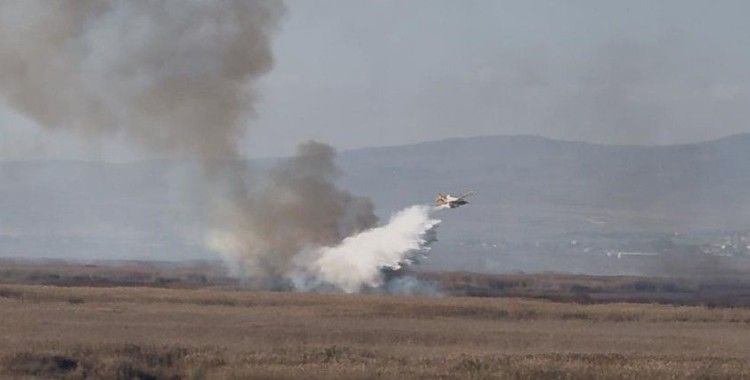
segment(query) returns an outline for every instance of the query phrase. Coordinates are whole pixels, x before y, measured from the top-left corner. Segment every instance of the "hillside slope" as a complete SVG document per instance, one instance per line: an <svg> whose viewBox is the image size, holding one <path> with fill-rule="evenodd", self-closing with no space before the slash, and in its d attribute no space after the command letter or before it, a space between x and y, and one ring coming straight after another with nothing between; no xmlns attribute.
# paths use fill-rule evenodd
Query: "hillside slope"
<svg viewBox="0 0 750 380"><path fill-rule="evenodd" d="M483 263L455 258L471 254L473 247L502 244L520 244L548 239L562 239L578 233L608 234L642 232L658 233L745 230L750 226L750 135L738 135L715 141L679 146L610 146L553 140L529 136L501 136L443 140L412 145L343 151L338 157L344 174L341 184L355 193L372 197L381 216L411 204L431 202L437 191L476 190L469 206L439 213L443 221L432 264L450 266L461 260L469 267ZM0 162L0 255L166 258L205 257L198 226L175 185L195 172L191 164L157 160L122 164L92 163L68 161Z"/></svg>

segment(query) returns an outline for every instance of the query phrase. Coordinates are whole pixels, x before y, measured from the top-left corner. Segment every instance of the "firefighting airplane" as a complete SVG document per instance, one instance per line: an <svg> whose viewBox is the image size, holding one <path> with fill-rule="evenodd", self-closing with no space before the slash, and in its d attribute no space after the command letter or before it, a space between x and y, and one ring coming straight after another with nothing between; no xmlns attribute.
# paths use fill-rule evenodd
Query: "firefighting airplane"
<svg viewBox="0 0 750 380"><path fill-rule="evenodd" d="M454 208L470 203L465 199L469 196L474 194L473 190L472 192L468 192L460 196L454 196L450 194L438 193L438 194L435 200L435 205L438 207L443 207Z"/></svg>

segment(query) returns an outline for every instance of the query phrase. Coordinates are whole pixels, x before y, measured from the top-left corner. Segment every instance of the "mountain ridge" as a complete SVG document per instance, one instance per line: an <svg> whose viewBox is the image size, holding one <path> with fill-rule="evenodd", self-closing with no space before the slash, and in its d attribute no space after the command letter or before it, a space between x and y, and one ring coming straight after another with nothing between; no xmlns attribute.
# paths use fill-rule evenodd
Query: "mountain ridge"
<svg viewBox="0 0 750 380"><path fill-rule="evenodd" d="M470 253L476 244L518 243L527 244L581 233L596 235L639 233L665 234L679 232L750 230L750 133L699 143L662 146L605 145L528 136L467 137L396 146L341 151L337 159L343 173L339 184L356 195L372 197L382 221L395 211L413 204L431 203L436 192L476 191L468 206L439 213L443 221L432 263L450 263ZM180 196L180 182L197 173L194 160L159 159L120 163L52 160L1 161L0 171L0 255L47 255L51 252L79 257L152 258L176 257L199 258L208 255L203 246L200 225ZM249 161L264 168L280 158Z"/></svg>
<svg viewBox="0 0 750 380"><path fill-rule="evenodd" d="M583 146L598 147L625 148L681 148L705 145L720 144L726 142L735 142L739 140L746 140L750 142L750 132L734 134L702 141L670 144L631 144L605 143L563 139L530 134L493 134L462 137L452 137L401 144L384 145L337 149L339 155L354 154L365 151L405 148L434 145L445 143L467 142L487 140L502 140L548 142ZM0 163L66 162L83 164L94 163L99 163L115 165L123 165L150 162L198 162L195 158L164 158L157 158L140 159L121 161L103 161L79 159L61 158L0 159ZM240 161L261 161L282 159L288 156L269 156L243 159Z"/></svg>

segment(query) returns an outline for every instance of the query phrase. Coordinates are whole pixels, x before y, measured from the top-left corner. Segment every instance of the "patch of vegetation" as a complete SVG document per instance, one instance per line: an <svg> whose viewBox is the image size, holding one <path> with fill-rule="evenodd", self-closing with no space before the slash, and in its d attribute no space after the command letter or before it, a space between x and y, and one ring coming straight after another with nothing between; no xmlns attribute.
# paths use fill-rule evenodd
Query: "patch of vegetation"
<svg viewBox="0 0 750 380"><path fill-rule="evenodd" d="M323 363L336 363L340 362L345 351L344 348L334 345L329 347L328 347L323 350L322 354L323 360L322 358Z"/></svg>
<svg viewBox="0 0 750 380"><path fill-rule="evenodd" d="M466 372L470 378L480 378L487 375L490 372L491 366L487 361L480 358L474 357L470 357L461 360L456 367L457 370L461 372Z"/></svg>
<svg viewBox="0 0 750 380"><path fill-rule="evenodd" d="M39 376L48 377L64 375L77 369L79 365L78 361L72 358L65 356L52 354L34 353L29 353L25 352L13 355L4 361L4 367L11 373L15 375L26 376Z"/></svg>
<svg viewBox="0 0 750 380"><path fill-rule="evenodd" d="M19 291L10 289L2 288L0 288L0 298L14 299L18 300L23 298L23 293Z"/></svg>

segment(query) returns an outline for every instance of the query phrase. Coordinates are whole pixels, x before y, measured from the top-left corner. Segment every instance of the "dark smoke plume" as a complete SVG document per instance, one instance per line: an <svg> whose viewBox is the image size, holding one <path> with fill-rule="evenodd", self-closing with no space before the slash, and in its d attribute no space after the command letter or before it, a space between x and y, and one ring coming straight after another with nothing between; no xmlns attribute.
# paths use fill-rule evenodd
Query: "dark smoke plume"
<svg viewBox="0 0 750 380"><path fill-rule="evenodd" d="M59 1L31 0L13 0L0 3L0 87L10 105L45 127L67 129L86 134L118 133L153 151L179 153L214 159L238 157L236 143L245 130L241 117L252 113L253 100L252 81L272 68L270 36L276 29L285 8L278 2L233 0L223 1L157 1L71 0Z"/></svg>
<svg viewBox="0 0 750 380"><path fill-rule="evenodd" d="M282 277L290 267L293 255L310 247L335 246L345 237L370 227L376 223L371 202L335 188L334 150L322 144L308 143L301 146L296 157L285 160L258 184L246 184L246 172L237 143L246 131L246 119L253 115L254 81L273 67L270 39L284 14L284 5L276 1L236 0L164 0L160 1L70 0L8 0L0 3L0 92L10 106L49 129L62 129L95 140L98 136L121 135L138 147L161 154L176 154L199 159L204 173L195 189L201 193L195 206L211 231L208 244L240 263L242 272L264 281Z"/></svg>
<svg viewBox="0 0 750 380"><path fill-rule="evenodd" d="M261 281L276 280L287 275L292 268L294 256L304 250L325 246L335 246L345 238L371 227L377 222L373 205L369 199L356 197L336 187L334 182L339 173L334 163L335 153L331 147L319 143L309 142L299 146L297 153L294 157L284 160L272 169L259 186L253 186L249 195L241 197L233 196L226 198L233 201L220 208L224 213L214 225L220 228L212 232L208 243L211 248L228 256L233 261L239 264L245 274Z"/></svg>

